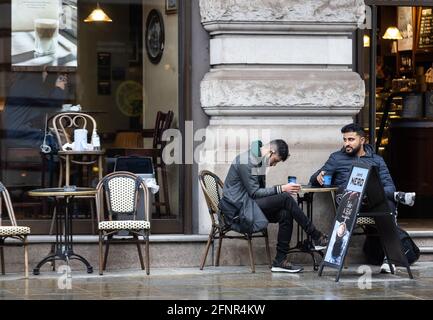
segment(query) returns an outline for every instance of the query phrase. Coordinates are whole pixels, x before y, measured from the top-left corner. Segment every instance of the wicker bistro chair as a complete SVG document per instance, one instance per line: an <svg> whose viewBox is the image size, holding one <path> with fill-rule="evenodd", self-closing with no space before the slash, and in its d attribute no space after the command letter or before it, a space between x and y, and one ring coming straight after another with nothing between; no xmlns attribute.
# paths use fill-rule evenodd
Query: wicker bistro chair
<svg viewBox="0 0 433 320"><path fill-rule="evenodd" d="M150 212L150 194L148 189L140 177L129 172L119 171L110 174L106 176L99 182L97 187L96 202L98 222L99 242L99 273L101 276L106 268L110 242L128 242L136 243L138 251L141 267L149 276L150 270L149 256ZM113 238L118 232L123 230L127 231L132 238L120 239ZM140 194L143 195L144 211L142 218L137 206ZM144 265L139 236L144 238L145 246L146 266ZM103 248L103 241L106 244L104 258L102 258ZM105 200L106 208L104 208L104 198Z"/></svg>
<svg viewBox="0 0 433 320"><path fill-rule="evenodd" d="M215 265L219 266L222 243L224 238L231 239L243 239L248 241L250 261L253 274L255 271L255 261L252 246L252 238L263 237L265 238L265 242L267 257L269 262L269 266L271 266L271 259L267 229L253 234L241 234L231 229L229 225L224 225L223 213L219 209L219 203L222 197L223 183L220 178L210 171L204 170L200 172L199 179L201 187L205 197L212 223L211 229L203 257L201 263L200 270L203 270L210 246L214 241L215 239L219 239L216 261Z"/></svg>
<svg viewBox="0 0 433 320"><path fill-rule="evenodd" d="M3 247L7 245L22 245L24 248L24 257L25 273L25 277L28 278L28 258L27 237L30 233L30 228L25 226L19 226L18 227L9 193L8 192L4 185L0 181L0 256L2 273L4 276L5 272L4 254ZM10 226L2 226L2 204L3 200L10 220ZM14 243L10 243L6 244L5 241L6 238L12 238L20 241L18 244Z"/></svg>

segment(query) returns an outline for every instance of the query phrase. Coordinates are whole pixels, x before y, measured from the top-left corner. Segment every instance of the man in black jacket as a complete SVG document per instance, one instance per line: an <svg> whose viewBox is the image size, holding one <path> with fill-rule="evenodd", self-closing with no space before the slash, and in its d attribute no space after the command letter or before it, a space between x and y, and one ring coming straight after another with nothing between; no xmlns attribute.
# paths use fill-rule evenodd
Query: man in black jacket
<svg viewBox="0 0 433 320"><path fill-rule="evenodd" d="M287 256L292 233L294 219L313 240L316 250L326 249L327 243L327 236L318 231L297 204L292 196L300 191L300 185L292 183L270 187L266 187L266 168L274 166L278 163L286 160L289 156L288 144L282 140L275 140L264 146L260 141L253 143L250 150L237 156L232 163L225 181L223 191L223 197L220 202L220 209L223 214L232 218L237 216L241 219L246 216L252 217L249 232L260 231L260 229L254 229L255 221L263 221L259 218L264 214L269 222L279 223L277 246L277 253L272 266L272 272L287 272L294 273L303 271L302 267L293 265L287 260ZM267 227L265 223L261 228Z"/></svg>
<svg viewBox="0 0 433 320"><path fill-rule="evenodd" d="M352 165L356 163L362 163L376 166L390 207L394 213L395 207L394 197L396 189L384 159L380 156L374 153L372 145L366 144L365 131L358 125L353 123L345 126L341 129L344 144L342 149L336 152L332 153L322 168L313 174L310 179L310 185L323 185L324 181L324 175L332 175L332 185L338 186L341 191L345 190L351 171Z"/></svg>
<svg viewBox="0 0 433 320"><path fill-rule="evenodd" d="M380 156L374 153L372 146L366 143L365 132L359 125L353 123L345 126L341 129L344 144L342 149L336 152L332 153L322 168L313 174L310 179L310 185L323 185L324 181L324 175L332 175L332 184L337 186L339 190L337 193L337 204L339 204L339 199L347 184L351 171L352 165L356 163L362 163L376 166L381 180L390 209L395 213L396 208L395 201L396 189L384 159ZM385 260L381 268L381 272L391 272L388 264Z"/></svg>

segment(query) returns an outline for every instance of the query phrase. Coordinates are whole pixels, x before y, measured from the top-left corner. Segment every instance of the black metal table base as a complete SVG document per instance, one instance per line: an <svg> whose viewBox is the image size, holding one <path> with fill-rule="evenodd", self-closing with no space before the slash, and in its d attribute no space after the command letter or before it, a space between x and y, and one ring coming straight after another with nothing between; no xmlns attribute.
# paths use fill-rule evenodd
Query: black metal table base
<svg viewBox="0 0 433 320"><path fill-rule="evenodd" d="M55 269L55 261L60 260L65 261L68 266L71 260L77 260L82 262L87 267L87 273L93 273L93 268L87 260L73 251L72 215L72 204L73 196L65 196L65 210L63 215L56 209L57 212L55 217L56 227L56 241L49 255L42 259L33 270L33 274L36 275L40 274L40 269L46 262L52 262L53 272ZM55 203L57 209L58 206L57 199L55 197Z"/></svg>
<svg viewBox="0 0 433 320"><path fill-rule="evenodd" d="M323 260L324 254L321 250L317 250L314 248L312 240L310 236L304 236L304 232L300 226L301 225L297 225L297 241L296 245L288 250L288 255L295 253L305 253L310 255L313 261L313 267L314 271L318 271L320 263L316 259L315 254L318 254ZM304 209L304 202L306 202L307 208L307 213L306 211L307 216L312 223L313 221L313 193L305 193L303 197L298 195L298 204L303 211Z"/></svg>
<svg viewBox="0 0 433 320"><path fill-rule="evenodd" d="M93 268L85 258L77 254L73 253L73 251L68 251L66 252L58 252L54 254L49 255L42 260L38 264L33 270L33 274L35 275L39 275L40 273L40 269L44 264L48 262L52 262L56 260L64 260L69 267L69 262L72 260L77 260L81 261L85 265L87 269L87 273L93 273Z"/></svg>

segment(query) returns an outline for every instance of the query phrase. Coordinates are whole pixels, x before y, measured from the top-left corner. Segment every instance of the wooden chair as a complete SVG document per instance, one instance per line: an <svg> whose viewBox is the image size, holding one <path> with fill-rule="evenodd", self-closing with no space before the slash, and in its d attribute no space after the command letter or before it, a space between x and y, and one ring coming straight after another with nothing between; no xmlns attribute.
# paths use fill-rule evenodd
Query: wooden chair
<svg viewBox="0 0 433 320"><path fill-rule="evenodd" d="M154 166L155 176L157 183L160 184L158 177L158 168L160 169L162 181L162 187L164 195L164 202L160 202L159 193L155 193L155 201L156 213L160 216L160 207L165 206L165 214L169 216L171 215L171 210L169 200L169 195L167 173L166 167L164 162L162 159L162 152L166 143L162 139L164 131L170 128L175 114L171 110L165 113L158 111L154 129L147 130L143 130L143 138L153 138L152 149L144 149L139 155L152 157Z"/></svg>
<svg viewBox="0 0 433 320"><path fill-rule="evenodd" d="M160 185L161 180L158 177L158 171L161 173L162 183L161 189L164 194L164 202L160 202L159 193L155 193L155 204L157 216L161 215L160 207L165 207L165 214L170 217L171 211L169 199L168 180L166 166L162 159L162 152L166 143L162 139L164 131L170 128L175 114L171 111L166 112L168 113L158 112L157 115L154 129L144 129L142 132L142 138L153 138L152 148L148 149L142 148L112 148L107 151L107 155L111 157L120 156L142 156L151 157L153 162L156 182Z"/></svg>
<svg viewBox="0 0 433 320"><path fill-rule="evenodd" d="M210 246L214 241L215 239L219 239L216 261L216 266L219 266L220 255L221 253L222 242L224 238L231 239L243 239L248 241L250 261L252 272L255 273L255 264L254 255L252 247L252 238L263 237L265 238L266 251L269 264L271 267L271 260L268 235L267 229L253 234L241 234L231 229L230 226L224 224L223 213L220 212L219 207L219 203L222 197L223 183L220 178L210 171L204 170L200 172L199 179L201 187L205 197L212 223L211 229L203 257L201 263L200 270L203 270ZM228 233L230 232L235 233L234 235Z"/></svg>
<svg viewBox="0 0 433 320"><path fill-rule="evenodd" d="M143 141L141 129L140 131L128 131L122 130L124 131L118 131L115 136L115 139L113 144L113 148L122 149L139 148L143 148Z"/></svg>
<svg viewBox="0 0 433 320"><path fill-rule="evenodd" d="M150 271L149 252L150 219L149 200L150 192L140 177L129 172L119 171L110 174L104 177L99 183L97 187L96 202L98 222L99 242L99 274L102 275L106 267L110 243L116 241L113 237L120 231L124 230L128 232L132 239L120 239L117 241L126 242L131 242L136 244L138 251L141 267L149 275ZM144 205L143 210L143 217L140 217L139 211L137 205L141 193ZM145 242L146 267L144 264L140 243ZM105 251L104 258L102 258L104 241L106 246ZM139 240L140 235L143 237L143 241Z"/></svg>
<svg viewBox="0 0 433 320"><path fill-rule="evenodd" d="M86 129L89 135L88 140L94 130L97 130L97 125L95 119L91 116L87 114L78 112L73 112L69 113L59 113L52 118L50 127L52 127L58 144L60 149L67 143L73 143L75 129ZM69 161L73 164L77 164L86 167L90 167L98 163L100 156L83 153L84 156L89 157L89 159L76 160L74 157ZM67 159L62 155L59 160L60 164L60 168L58 185L59 187L63 186L64 174L64 163ZM65 172L65 179L70 180L66 176Z"/></svg>
<svg viewBox="0 0 433 320"><path fill-rule="evenodd" d="M30 228L25 226L18 226L17 223L11 201L10 196L7 190L4 185L0 181L0 256L2 273L4 276L5 272L4 254L3 247L7 245L18 245L24 247L24 257L25 273L25 277L28 278L28 258L27 237L30 233ZM6 209L7 210L10 222L10 226L2 226L2 202L4 201ZM5 243L5 239L12 238L20 241L18 244L14 243Z"/></svg>

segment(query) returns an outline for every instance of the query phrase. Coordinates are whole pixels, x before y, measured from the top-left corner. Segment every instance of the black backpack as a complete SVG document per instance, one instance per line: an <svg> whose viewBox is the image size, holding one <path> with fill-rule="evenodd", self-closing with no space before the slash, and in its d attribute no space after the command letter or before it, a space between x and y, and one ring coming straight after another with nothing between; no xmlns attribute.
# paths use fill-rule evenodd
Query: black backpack
<svg viewBox="0 0 433 320"><path fill-rule="evenodd" d="M420 250L408 233L404 230L397 226L397 228L402 245L409 264L411 264L415 262L419 259L420 255Z"/></svg>
<svg viewBox="0 0 433 320"><path fill-rule="evenodd" d="M363 248L363 250L366 255L368 263L375 265L379 265L383 263L384 255L381 244L380 239L377 233L377 229L373 226L368 226L368 229L366 229L367 236ZM420 250L408 233L397 225L397 231L400 239L407 259L409 264L412 264L418 260L420 256Z"/></svg>

